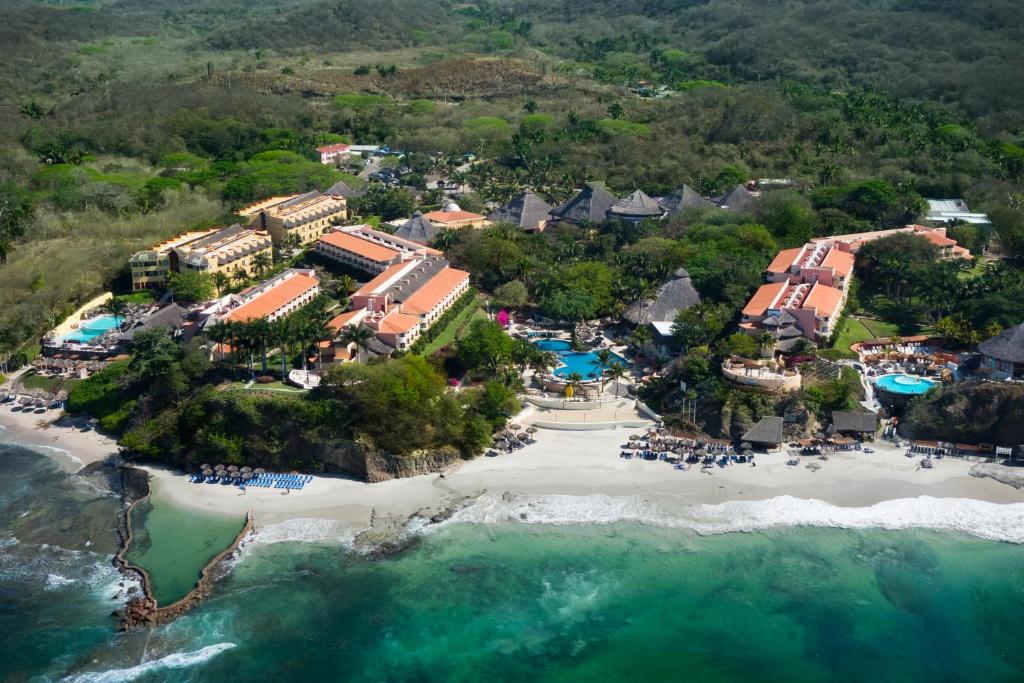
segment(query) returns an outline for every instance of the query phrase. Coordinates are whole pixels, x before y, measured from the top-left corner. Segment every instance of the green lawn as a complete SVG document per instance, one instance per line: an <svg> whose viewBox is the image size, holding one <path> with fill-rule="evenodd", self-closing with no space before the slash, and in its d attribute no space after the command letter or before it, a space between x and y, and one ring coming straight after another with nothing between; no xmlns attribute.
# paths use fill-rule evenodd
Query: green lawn
<svg viewBox="0 0 1024 683"><path fill-rule="evenodd" d="M247 381L233 381L228 389L230 391L268 391L293 394L302 394L307 391L291 385L280 381L276 381L269 383L255 383L246 390Z"/></svg>
<svg viewBox="0 0 1024 683"><path fill-rule="evenodd" d="M154 293L149 290L143 290L124 295L121 295L119 298L128 303L140 305L147 305L152 304L155 300Z"/></svg>
<svg viewBox="0 0 1024 683"><path fill-rule="evenodd" d="M874 319L863 319L847 318L833 348L847 351L855 343L878 338L895 336L899 334L899 328L894 324Z"/></svg>
<svg viewBox="0 0 1024 683"><path fill-rule="evenodd" d="M449 324L423 351L422 355L430 355L447 345L452 343L460 338L470 321L476 318L482 318L486 316L478 301L468 306L453 319Z"/></svg>
<svg viewBox="0 0 1024 683"><path fill-rule="evenodd" d="M21 378L21 383L26 389L33 390L40 390L50 393L54 393L62 389L70 393L71 389L81 380L75 379L64 379L53 377L46 377L32 372L25 375Z"/></svg>

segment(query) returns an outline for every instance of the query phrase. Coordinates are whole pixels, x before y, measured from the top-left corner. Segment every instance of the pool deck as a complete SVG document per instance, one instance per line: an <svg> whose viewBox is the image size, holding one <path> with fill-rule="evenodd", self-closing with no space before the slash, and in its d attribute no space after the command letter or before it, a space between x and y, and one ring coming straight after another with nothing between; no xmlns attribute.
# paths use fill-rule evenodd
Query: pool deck
<svg viewBox="0 0 1024 683"><path fill-rule="evenodd" d="M59 339L74 331L79 323L80 323L85 312L101 306L113 296L111 292L104 292L104 293L92 299L84 304L53 329L54 336Z"/></svg>

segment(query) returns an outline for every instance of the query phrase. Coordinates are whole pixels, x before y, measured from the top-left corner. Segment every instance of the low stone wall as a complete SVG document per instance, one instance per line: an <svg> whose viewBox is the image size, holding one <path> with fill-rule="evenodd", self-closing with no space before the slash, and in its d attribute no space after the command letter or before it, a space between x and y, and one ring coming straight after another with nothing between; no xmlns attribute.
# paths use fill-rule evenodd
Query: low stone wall
<svg viewBox="0 0 1024 683"><path fill-rule="evenodd" d="M661 419L661 415L656 412L640 400L636 400L635 405L636 409L643 414L649 416L652 420L656 421Z"/></svg>
<svg viewBox="0 0 1024 683"><path fill-rule="evenodd" d="M527 396L526 400L534 405L544 408L562 410L588 410L602 407L606 403L598 400L589 400L577 401L565 399L557 399L531 396Z"/></svg>
<svg viewBox="0 0 1024 683"><path fill-rule="evenodd" d="M767 375L755 374L746 375L745 368L738 368L723 364L721 369L724 377L728 380L741 385L753 387L775 392L790 392L800 390L802 379L799 373L794 373L785 375L771 374Z"/></svg>
<svg viewBox="0 0 1024 683"><path fill-rule="evenodd" d="M165 607L160 607L153 596L151 578L146 570L130 563L124 557L133 538L131 513L138 504L149 497L148 481L144 494L132 500L125 510L122 520L123 527L121 549L114 555L114 564L123 573L138 577L142 585L143 596L129 601L125 607L112 613L118 620L119 629L123 631L140 626L153 626L168 622L187 612L212 592L212 585L217 577L212 573L220 562L234 552L242 541L253 529L255 516L252 510L247 511L245 524L230 545L208 562L200 571L198 580L192 590L183 598ZM124 468L132 473L144 471L133 468ZM133 486L139 485L134 481Z"/></svg>

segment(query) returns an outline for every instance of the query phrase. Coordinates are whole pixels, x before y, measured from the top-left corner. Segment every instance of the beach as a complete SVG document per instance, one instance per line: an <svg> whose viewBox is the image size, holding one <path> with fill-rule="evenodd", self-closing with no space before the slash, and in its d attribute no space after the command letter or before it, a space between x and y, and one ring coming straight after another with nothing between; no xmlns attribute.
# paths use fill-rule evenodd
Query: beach
<svg viewBox="0 0 1024 683"><path fill-rule="evenodd" d="M565 513L592 521L603 513L598 509L633 504L647 507L647 519L662 513L668 519L695 505L716 505L733 501L768 501L782 497L858 509L889 501L918 498L971 500L994 504L1024 503L1024 492L989 479L970 477L971 462L948 459L939 460L933 469L919 468L919 458L905 458L903 450L879 445L875 453L842 452L825 461L804 458L799 466L789 466L784 452L756 456L756 468L744 463L710 470L708 475L696 467L684 472L662 462L619 458L619 445L627 441L629 429L584 432L538 430L536 443L514 453L474 459L446 476L435 474L371 484L336 476L318 476L304 489L286 494L277 489L248 488L244 495L236 487L190 483L186 477L166 469L149 467L156 494L186 508L243 515L249 508L256 512L257 527L275 527L269 531L281 540L315 540L319 537L344 537L368 528L381 517L404 520L417 513L428 519L442 509L474 504L478 511L503 500L509 517L518 507L537 507L539 500L557 497L567 507L577 500L575 511ZM816 472L804 466L808 461L822 465ZM579 504L589 505L595 509L581 512Z"/></svg>
<svg viewBox="0 0 1024 683"><path fill-rule="evenodd" d="M90 464L101 461L118 453L118 447L115 439L94 430L83 431L88 421L84 418L73 418L65 415L59 410L51 409L41 414L23 411L13 411L11 405L1 405L0 410L0 440L39 450L53 457L65 471L73 473Z"/></svg>

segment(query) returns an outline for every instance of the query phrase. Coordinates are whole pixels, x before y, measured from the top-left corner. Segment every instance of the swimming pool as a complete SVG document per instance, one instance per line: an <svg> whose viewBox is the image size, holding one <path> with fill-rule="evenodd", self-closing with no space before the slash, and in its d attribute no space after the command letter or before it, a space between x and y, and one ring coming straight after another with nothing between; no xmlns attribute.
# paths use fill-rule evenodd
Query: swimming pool
<svg viewBox="0 0 1024 683"><path fill-rule="evenodd" d="M912 395L918 395L923 394L933 387L936 383L929 379L902 374L889 374L881 377L876 380L876 387L895 394Z"/></svg>
<svg viewBox="0 0 1024 683"><path fill-rule="evenodd" d="M579 373L584 380L595 380L600 378L606 366L602 365L595 352L572 352L572 345L569 341L553 339L546 339L533 342L537 347L543 350L557 353L564 365L555 369L553 374L557 377L565 378L574 373ZM618 363L628 368L630 364L627 360L616 354L612 353L608 364Z"/></svg>
<svg viewBox="0 0 1024 683"><path fill-rule="evenodd" d="M122 318L111 315L102 315L81 322L79 328L71 331L60 338L60 342L76 341L82 343L87 343L100 336L106 332L118 326L123 322Z"/></svg>

